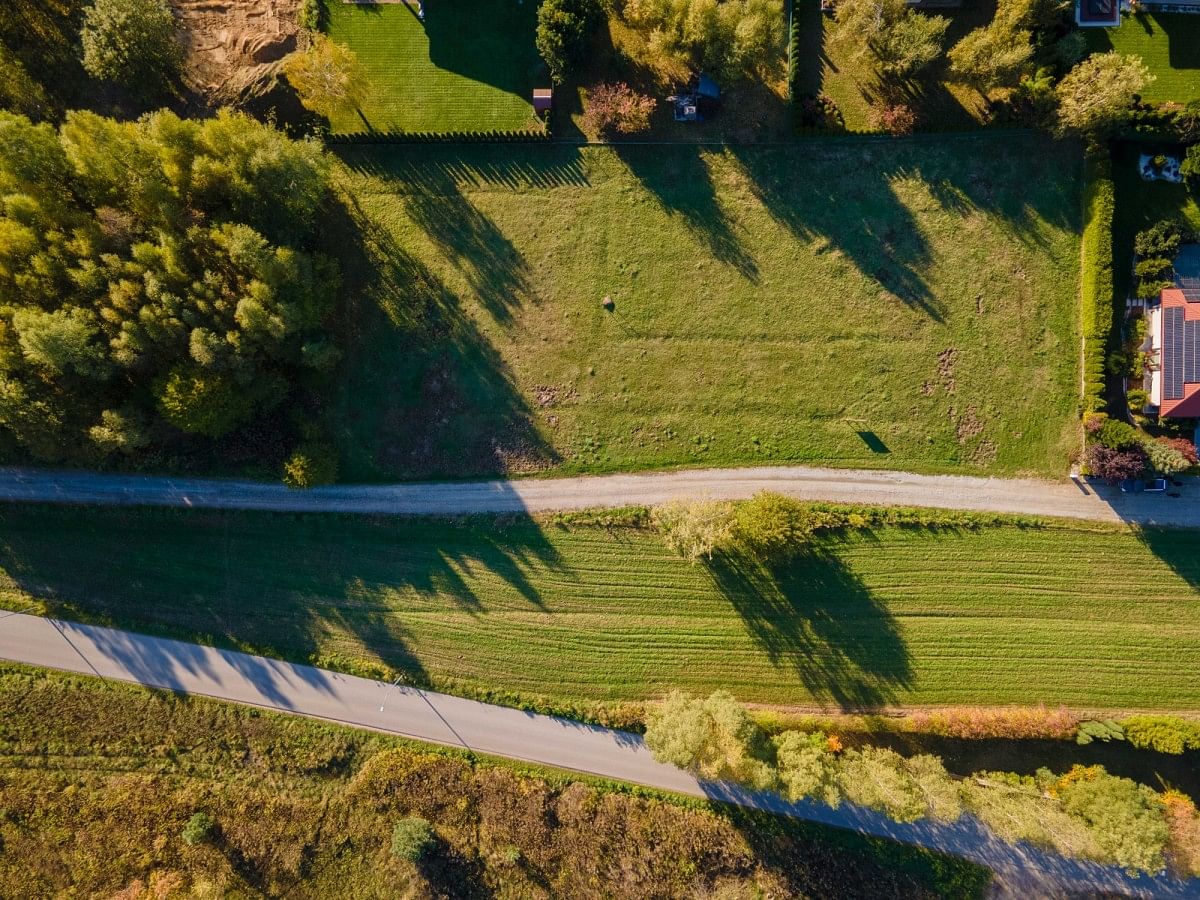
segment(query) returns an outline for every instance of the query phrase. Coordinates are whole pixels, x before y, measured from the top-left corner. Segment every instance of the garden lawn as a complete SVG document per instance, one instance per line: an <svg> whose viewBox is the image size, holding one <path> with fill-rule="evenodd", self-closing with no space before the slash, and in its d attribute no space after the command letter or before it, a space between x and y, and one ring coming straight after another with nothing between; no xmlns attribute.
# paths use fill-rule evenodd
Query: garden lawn
<svg viewBox="0 0 1200 900"><path fill-rule="evenodd" d="M1195 194L1182 185L1161 181L1147 182L1140 177L1138 165L1139 154L1164 152L1178 155L1182 151L1178 145L1157 146L1130 142L1117 145L1113 158L1113 169L1116 192L1116 211L1114 219L1115 277L1118 300L1128 296L1132 288L1132 260L1134 240L1137 233L1164 219L1173 219L1184 223L1191 230L1200 234L1200 205Z"/></svg>
<svg viewBox="0 0 1200 900"><path fill-rule="evenodd" d="M675 688L701 693L726 687L741 700L783 705L1064 704L1083 708L1200 710L1200 684L1193 676L1200 662L1200 533L1181 531L1132 532L1120 528L1069 524L1043 528L983 526L971 529L886 527L819 542L793 565L772 574L746 562L690 565L667 551L657 534L639 529L536 523L524 518L448 521L231 513L9 506L0 510L0 601L6 606L228 645L384 677L392 667L425 684L462 691L570 704L656 698Z"/></svg>
<svg viewBox="0 0 1200 900"><path fill-rule="evenodd" d="M372 260L346 264L351 302L344 317L346 358L339 388L326 406L348 481L552 471L581 472L792 461L932 471L1060 474L1076 441L1079 166L1077 147L1032 135L979 134L931 139L829 138L777 147L419 146L345 150L344 189L372 243Z"/></svg>
<svg viewBox="0 0 1200 900"><path fill-rule="evenodd" d="M1200 17L1192 14L1143 13L1135 16L1124 16L1120 27L1113 29L1085 29L1091 49L1098 52L1116 51L1141 57L1156 78L1141 94L1146 101L1173 101L1183 103L1200 98Z"/></svg>
<svg viewBox="0 0 1200 900"><path fill-rule="evenodd" d="M417 19L415 3L352 4L331 0L327 4L329 37L354 49L370 82L370 94L359 111L340 114L331 123L334 132L388 131L429 132L520 130L538 127L532 111L532 89L546 79L539 80L540 61L534 43L537 3L471 1L427 2L425 23Z"/></svg>

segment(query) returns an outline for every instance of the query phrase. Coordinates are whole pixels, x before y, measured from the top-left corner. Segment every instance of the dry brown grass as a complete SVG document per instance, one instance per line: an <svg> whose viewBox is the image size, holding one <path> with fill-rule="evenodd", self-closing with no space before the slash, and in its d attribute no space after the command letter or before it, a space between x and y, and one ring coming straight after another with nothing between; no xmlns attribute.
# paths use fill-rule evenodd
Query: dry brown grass
<svg viewBox="0 0 1200 900"><path fill-rule="evenodd" d="M179 896L596 897L932 897L982 887L978 869L887 844L765 817L735 819L694 803L680 803L412 745L364 732L84 679L0 665L0 897L85 896L140 898ZM417 866L396 859L388 853L393 825L410 814L429 819L439 839L435 850ZM179 837L185 823L201 809L217 823L209 841L190 847Z"/></svg>

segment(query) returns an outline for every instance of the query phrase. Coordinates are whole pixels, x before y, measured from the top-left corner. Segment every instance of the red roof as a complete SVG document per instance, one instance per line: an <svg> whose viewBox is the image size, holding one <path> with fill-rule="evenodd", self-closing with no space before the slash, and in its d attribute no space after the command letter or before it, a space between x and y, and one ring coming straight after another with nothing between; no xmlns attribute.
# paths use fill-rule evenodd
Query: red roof
<svg viewBox="0 0 1200 900"><path fill-rule="evenodd" d="M1182 418L1200 417L1200 383L1184 383L1184 397L1174 400L1162 398L1160 406L1160 415ZM1163 309L1175 307L1184 308L1184 321L1200 321L1200 303L1188 303L1182 290L1172 287L1161 292L1161 305ZM1167 348L1163 347L1161 353L1165 355ZM1162 361L1165 368L1166 359Z"/></svg>
<svg viewBox="0 0 1200 900"><path fill-rule="evenodd" d="M1079 26L1101 26L1112 27L1121 25L1121 17L1118 0L1076 0L1076 21Z"/></svg>

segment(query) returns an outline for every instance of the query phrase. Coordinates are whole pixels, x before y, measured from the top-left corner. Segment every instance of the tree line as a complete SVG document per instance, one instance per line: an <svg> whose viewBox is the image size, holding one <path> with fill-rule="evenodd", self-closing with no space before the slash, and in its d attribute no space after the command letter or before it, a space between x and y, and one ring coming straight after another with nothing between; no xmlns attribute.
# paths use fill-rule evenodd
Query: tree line
<svg viewBox="0 0 1200 900"><path fill-rule="evenodd" d="M648 717L645 740L656 759L689 770L702 779L734 782L757 791L775 791L790 801L810 800L836 807L845 802L875 810L901 823L926 819L949 823L971 813L1003 840L1041 846L1068 855L1118 865L1130 870L1156 873L1168 866L1188 877L1200 870L1200 817L1192 800L1174 789L1161 792L1108 772L1101 766L1076 766L1061 775L1044 768L1031 775L980 771L965 779L951 776L940 759L928 753L905 757L889 749L870 745L846 746L838 736L819 731L786 730L769 736L729 693L718 691L704 699L673 691Z"/></svg>
<svg viewBox="0 0 1200 900"><path fill-rule="evenodd" d="M218 438L284 401L303 371L329 369L339 354L323 327L333 309L339 280L336 263L310 248L319 213L328 196L328 164L319 145L295 140L246 116L224 110L212 119L189 122L163 110L133 122L120 122L87 112L70 112L58 128L0 112L0 431L39 461L90 463L167 442L182 434Z"/></svg>

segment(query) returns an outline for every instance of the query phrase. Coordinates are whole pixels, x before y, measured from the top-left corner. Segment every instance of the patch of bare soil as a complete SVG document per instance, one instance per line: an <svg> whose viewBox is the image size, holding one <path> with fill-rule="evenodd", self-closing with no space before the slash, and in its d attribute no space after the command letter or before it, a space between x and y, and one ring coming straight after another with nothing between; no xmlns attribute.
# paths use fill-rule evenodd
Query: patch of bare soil
<svg viewBox="0 0 1200 900"><path fill-rule="evenodd" d="M185 77L190 87L210 101L231 102L255 96L271 87L281 60L296 48L301 39L298 17L301 0L169 0L179 23L181 41L185 49Z"/></svg>
<svg viewBox="0 0 1200 900"><path fill-rule="evenodd" d="M938 353L937 374L940 381L947 393L954 393L956 386L954 374L955 365L958 355L957 349L950 348Z"/></svg>
<svg viewBox="0 0 1200 900"><path fill-rule="evenodd" d="M556 406L559 402L568 402L576 398L576 390L570 387L562 388L557 386L539 385L532 389L537 406L544 408Z"/></svg>
<svg viewBox="0 0 1200 900"><path fill-rule="evenodd" d="M962 444L975 437L979 436L984 430L984 422L979 419L975 406L969 406L959 417L955 407L951 406L949 410L949 416L955 423L955 432L958 442Z"/></svg>

